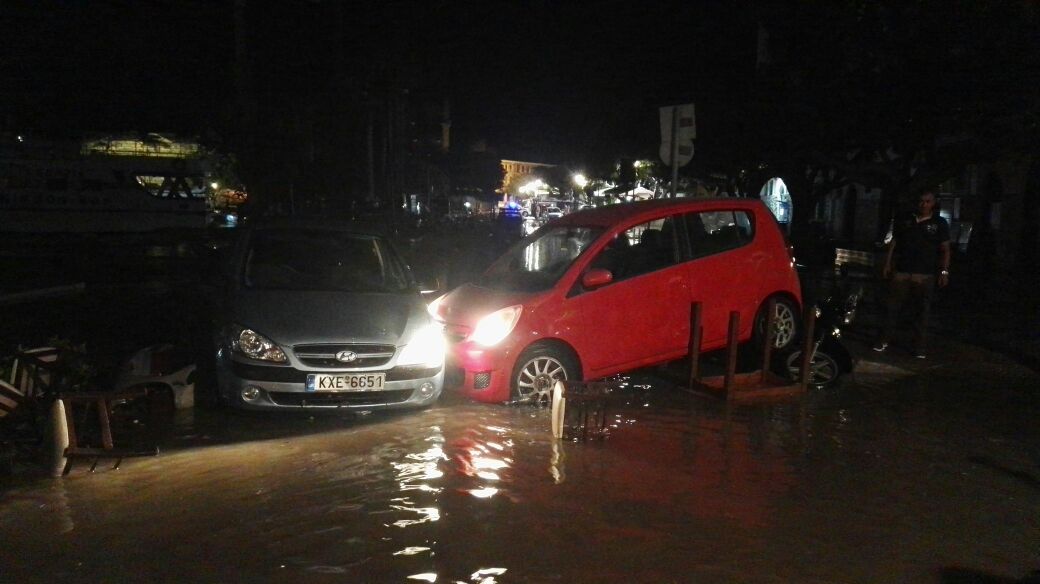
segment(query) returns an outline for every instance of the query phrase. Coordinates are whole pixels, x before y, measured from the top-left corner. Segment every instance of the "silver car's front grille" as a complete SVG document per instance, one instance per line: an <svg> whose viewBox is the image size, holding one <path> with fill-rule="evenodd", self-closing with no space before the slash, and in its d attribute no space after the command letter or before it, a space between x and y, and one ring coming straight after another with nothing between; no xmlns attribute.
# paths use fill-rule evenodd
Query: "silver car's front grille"
<svg viewBox="0 0 1040 584"><path fill-rule="evenodd" d="M320 407L388 405L407 401L415 391L412 389L399 390L372 391L362 392L269 392L268 395L273 402L280 406Z"/></svg>
<svg viewBox="0 0 1040 584"><path fill-rule="evenodd" d="M346 368L360 368L375 367L386 365L394 355L395 349L394 345L360 344L310 344L293 346L293 351L297 358L304 364L315 367L324 367L341 369ZM336 357L344 353L348 353L342 358Z"/></svg>

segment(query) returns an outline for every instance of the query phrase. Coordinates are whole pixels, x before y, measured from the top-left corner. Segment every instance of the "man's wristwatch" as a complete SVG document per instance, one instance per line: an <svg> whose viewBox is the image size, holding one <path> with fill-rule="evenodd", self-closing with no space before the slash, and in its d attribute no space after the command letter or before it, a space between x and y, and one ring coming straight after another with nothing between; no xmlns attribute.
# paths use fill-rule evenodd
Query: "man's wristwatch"
<svg viewBox="0 0 1040 584"><path fill-rule="evenodd" d="M948 276L949 275L949 271L946 269L944 269L940 271L940 275L944 276Z"/></svg>

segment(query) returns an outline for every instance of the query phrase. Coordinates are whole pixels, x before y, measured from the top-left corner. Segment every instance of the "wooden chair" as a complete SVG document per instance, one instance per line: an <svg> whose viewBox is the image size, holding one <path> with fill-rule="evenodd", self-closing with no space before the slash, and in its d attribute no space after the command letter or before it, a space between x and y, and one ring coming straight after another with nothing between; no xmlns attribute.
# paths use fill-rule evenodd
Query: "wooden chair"
<svg viewBox="0 0 1040 584"><path fill-rule="evenodd" d="M61 474L68 474L75 459L93 459L92 472L101 458L116 458L115 469L119 466L124 457L158 455L158 447L138 449L116 447L113 440L111 424L113 403L147 397L151 388L147 386L137 386L115 391L68 391L66 381L71 376L61 350L50 346L16 352L9 381L0 383L0 408L4 416L13 415L18 410L31 427L32 441L52 451L53 470L60 469ZM96 413L100 444L95 446L82 430L92 407ZM75 416L78 409L81 416L78 423ZM44 432L44 425L50 426L51 432Z"/></svg>
<svg viewBox="0 0 1040 584"><path fill-rule="evenodd" d="M112 405L117 402L135 399L148 399L150 386L138 386L118 391L70 392L58 394L57 398L63 406L68 438L68 445L65 449L64 454L66 460L62 475L70 473L74 459L93 459L90 471L94 471L101 458L116 458L113 469L118 469L124 458L140 456L154 456L158 454L158 446L153 446L142 448L118 448L114 445L111 425L112 413ZM86 415L92 406L96 412L101 442L100 446L82 446L83 436L77 430L77 424L74 418L74 413L77 406L81 406Z"/></svg>
<svg viewBox="0 0 1040 584"><path fill-rule="evenodd" d="M612 381L597 381L587 382L558 380L553 387L551 407L551 427L554 438L561 439L579 438L584 441L591 437L601 439L606 437L607 416L607 406L612 401L622 401L632 396L620 392L620 384Z"/></svg>
<svg viewBox="0 0 1040 584"><path fill-rule="evenodd" d="M14 414L17 408L25 403L26 399L24 394L16 387L6 381L0 380L0 420Z"/></svg>

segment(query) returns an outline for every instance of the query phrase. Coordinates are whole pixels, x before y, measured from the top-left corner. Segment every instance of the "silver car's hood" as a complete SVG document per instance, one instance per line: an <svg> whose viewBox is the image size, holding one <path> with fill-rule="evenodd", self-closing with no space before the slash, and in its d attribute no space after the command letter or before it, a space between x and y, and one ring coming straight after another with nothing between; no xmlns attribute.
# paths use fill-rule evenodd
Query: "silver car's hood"
<svg viewBox="0 0 1040 584"><path fill-rule="evenodd" d="M242 290L235 296L231 309L234 323L257 331L278 344L286 346L315 343L343 343L356 342L400 345L411 319L411 329L424 325L428 318L424 304L418 295L308 291L272 291Z"/></svg>

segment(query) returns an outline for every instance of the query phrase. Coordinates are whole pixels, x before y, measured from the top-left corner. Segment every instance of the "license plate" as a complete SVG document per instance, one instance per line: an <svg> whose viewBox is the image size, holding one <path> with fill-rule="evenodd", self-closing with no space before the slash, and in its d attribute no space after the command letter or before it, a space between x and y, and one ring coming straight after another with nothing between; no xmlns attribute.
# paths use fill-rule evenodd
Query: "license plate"
<svg viewBox="0 0 1040 584"><path fill-rule="evenodd" d="M371 391L384 389L385 373L371 373L369 374L308 374L306 380L306 391L310 392L321 391Z"/></svg>

